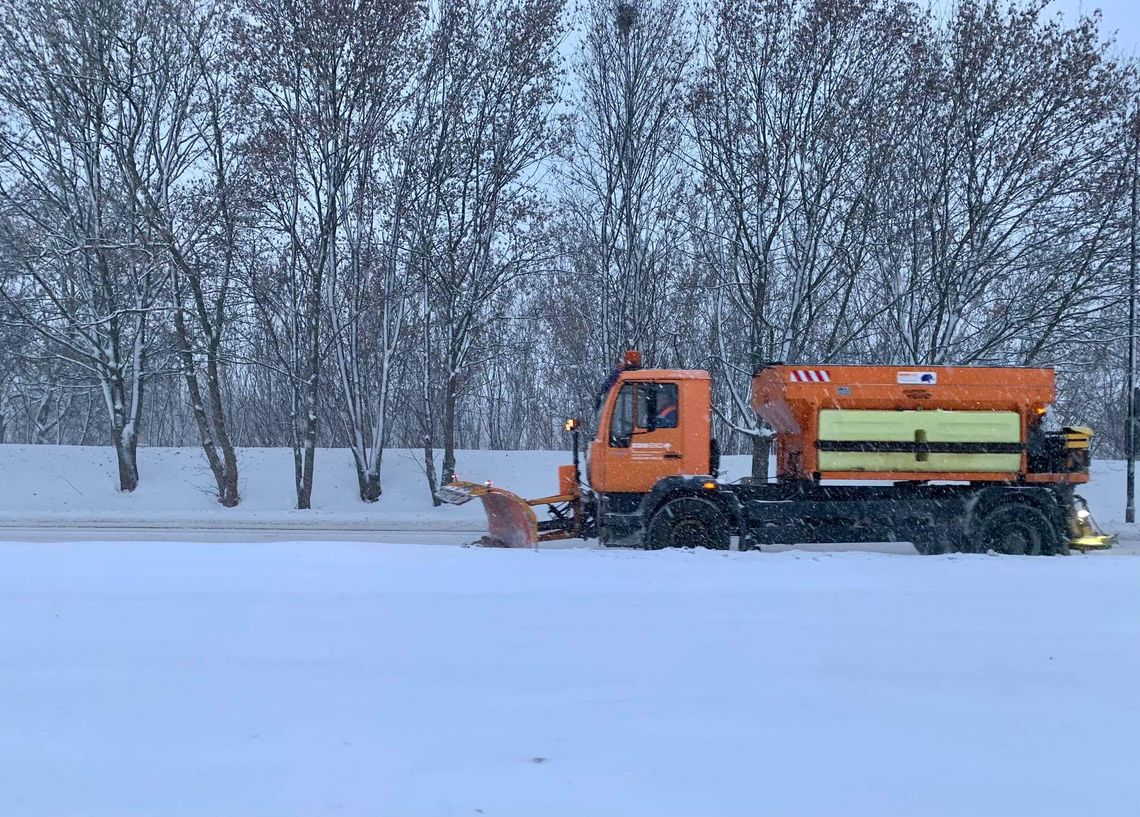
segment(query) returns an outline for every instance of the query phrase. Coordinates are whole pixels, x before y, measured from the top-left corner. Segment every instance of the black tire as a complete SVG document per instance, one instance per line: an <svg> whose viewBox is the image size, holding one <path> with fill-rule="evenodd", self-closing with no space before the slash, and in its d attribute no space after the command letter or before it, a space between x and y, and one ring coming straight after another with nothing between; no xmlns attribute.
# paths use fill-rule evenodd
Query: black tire
<svg viewBox="0 0 1140 817"><path fill-rule="evenodd" d="M730 525L726 515L720 507L712 501L698 497L681 497L665 503L652 517L646 535L646 548L659 549L669 547L703 547L716 550L728 550L730 545Z"/></svg>
<svg viewBox="0 0 1140 817"><path fill-rule="evenodd" d="M978 522L971 542L978 552L985 553L991 551L1011 555L1051 555L1064 551L1064 543L1058 529L1041 510L1031 505L1020 503L1007 503L992 510Z"/></svg>
<svg viewBox="0 0 1140 817"><path fill-rule="evenodd" d="M610 547L615 546L616 543L608 527L599 525L597 531L597 538L601 546L606 547Z"/></svg>

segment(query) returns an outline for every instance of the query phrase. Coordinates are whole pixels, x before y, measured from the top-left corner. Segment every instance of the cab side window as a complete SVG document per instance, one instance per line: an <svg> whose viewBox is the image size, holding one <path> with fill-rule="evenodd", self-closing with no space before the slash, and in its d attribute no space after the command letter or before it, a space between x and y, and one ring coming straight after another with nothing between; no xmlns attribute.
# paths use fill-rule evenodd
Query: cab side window
<svg viewBox="0 0 1140 817"><path fill-rule="evenodd" d="M610 430L610 443L611 447L625 448L630 446L634 430L634 384L628 383L622 386L615 401Z"/></svg>
<svg viewBox="0 0 1140 817"><path fill-rule="evenodd" d="M647 430L678 428L678 386L674 383L639 383L637 391L637 427Z"/></svg>

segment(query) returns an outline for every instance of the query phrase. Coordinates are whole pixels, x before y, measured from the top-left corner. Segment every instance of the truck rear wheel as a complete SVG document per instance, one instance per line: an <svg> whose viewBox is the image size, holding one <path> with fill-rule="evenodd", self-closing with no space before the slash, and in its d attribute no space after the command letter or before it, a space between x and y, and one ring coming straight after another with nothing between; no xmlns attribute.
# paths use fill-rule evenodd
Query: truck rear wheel
<svg viewBox="0 0 1140 817"><path fill-rule="evenodd" d="M727 550L730 545L730 532L727 516L714 502L698 497L681 497L665 503L651 518L646 537L646 547L652 549L671 547L702 547L719 550Z"/></svg>
<svg viewBox="0 0 1140 817"><path fill-rule="evenodd" d="M1051 555L1064 551L1064 544L1056 527L1042 511L1030 505L1017 502L998 506L981 519L972 538L979 552L985 553L991 550L999 553L1013 555Z"/></svg>

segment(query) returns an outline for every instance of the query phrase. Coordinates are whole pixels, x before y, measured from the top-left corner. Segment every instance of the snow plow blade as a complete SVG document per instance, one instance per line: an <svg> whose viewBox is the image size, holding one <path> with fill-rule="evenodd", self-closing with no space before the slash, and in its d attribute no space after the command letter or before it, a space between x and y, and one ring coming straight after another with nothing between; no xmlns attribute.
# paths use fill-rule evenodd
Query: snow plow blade
<svg viewBox="0 0 1140 817"><path fill-rule="evenodd" d="M475 498L481 499L487 517L488 532L480 542L483 546L517 548L536 547L539 540L538 523L535 513L528 501L509 491L486 484L457 481L441 487L437 493L438 499L449 504L461 505Z"/></svg>

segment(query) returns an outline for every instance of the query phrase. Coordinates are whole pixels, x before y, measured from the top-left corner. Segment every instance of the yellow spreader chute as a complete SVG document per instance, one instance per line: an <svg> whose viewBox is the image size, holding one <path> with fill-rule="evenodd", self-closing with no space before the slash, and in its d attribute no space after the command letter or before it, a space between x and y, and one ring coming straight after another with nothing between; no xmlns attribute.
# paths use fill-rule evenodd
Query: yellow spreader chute
<svg viewBox="0 0 1140 817"><path fill-rule="evenodd" d="M1108 549L1116 544L1118 538L1116 534L1107 534L1099 530L1092 517L1086 501L1083 497L1075 496L1074 501L1075 509L1070 515L1070 547L1080 551Z"/></svg>
<svg viewBox="0 0 1140 817"><path fill-rule="evenodd" d="M1108 549L1112 547L1116 544L1118 538L1116 534L1091 534L1074 538L1070 542L1070 547L1074 548L1080 551Z"/></svg>

